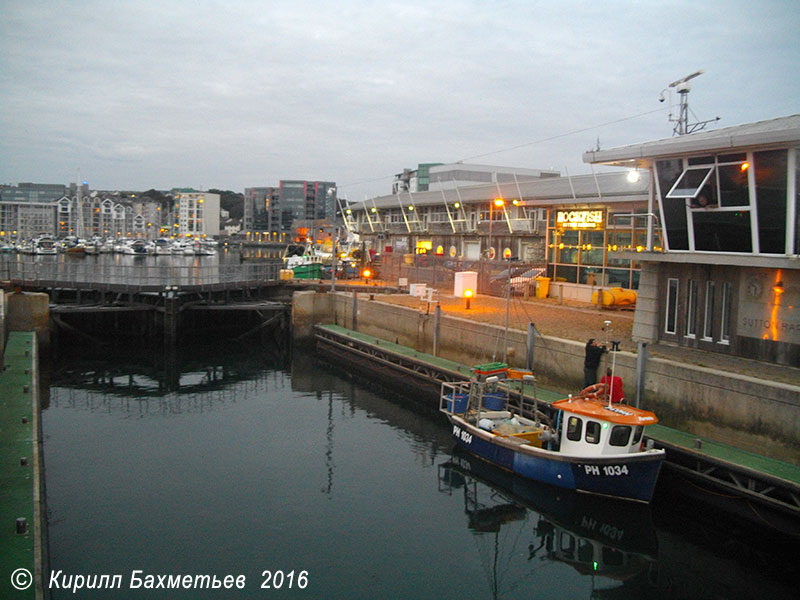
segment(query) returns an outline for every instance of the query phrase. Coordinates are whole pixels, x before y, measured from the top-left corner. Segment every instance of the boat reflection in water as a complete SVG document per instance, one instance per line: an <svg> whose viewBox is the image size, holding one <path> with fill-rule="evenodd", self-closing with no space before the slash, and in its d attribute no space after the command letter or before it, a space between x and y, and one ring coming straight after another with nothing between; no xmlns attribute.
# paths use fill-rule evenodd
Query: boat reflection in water
<svg viewBox="0 0 800 600"><path fill-rule="evenodd" d="M605 597L609 592L616 597L632 597L657 588L658 545L649 506L618 501L561 489L531 481L503 471L461 450L456 450L451 459L439 465L439 491L448 494L463 493L469 529L478 534L494 534L494 555L491 559L491 582L495 597L503 596L499 574L507 570L504 564L498 535L503 527L513 521L531 521L533 525L527 543L527 560L532 571L545 562L556 562L572 566L578 573L592 578L592 597Z"/></svg>

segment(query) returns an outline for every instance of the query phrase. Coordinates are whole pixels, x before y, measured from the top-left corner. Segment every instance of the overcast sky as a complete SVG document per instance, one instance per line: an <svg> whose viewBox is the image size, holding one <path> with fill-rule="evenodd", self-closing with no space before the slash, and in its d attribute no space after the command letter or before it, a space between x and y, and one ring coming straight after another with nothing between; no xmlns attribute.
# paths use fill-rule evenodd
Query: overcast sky
<svg viewBox="0 0 800 600"><path fill-rule="evenodd" d="M800 2L793 0L619 2L615 1L302 1L83 1L0 0L0 182L70 183L81 177L94 189L244 188L277 184L280 179L334 180L351 202L390 192L393 175L423 162L464 162L591 173L582 160L583 151L670 137L669 101L658 103L659 93L675 80L701 69L706 73L693 80L688 105L699 121L721 116L716 128L800 113Z"/></svg>

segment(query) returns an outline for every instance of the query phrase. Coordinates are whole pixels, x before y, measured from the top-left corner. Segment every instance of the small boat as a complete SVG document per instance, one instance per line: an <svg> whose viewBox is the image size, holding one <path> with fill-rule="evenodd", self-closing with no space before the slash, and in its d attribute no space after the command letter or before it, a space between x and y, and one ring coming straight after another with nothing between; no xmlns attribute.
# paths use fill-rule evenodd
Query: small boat
<svg viewBox="0 0 800 600"><path fill-rule="evenodd" d="M155 247L155 255L172 255L172 243L169 239L163 238L159 238L154 241Z"/></svg>
<svg viewBox="0 0 800 600"><path fill-rule="evenodd" d="M480 555L492 559L483 571L497 584L508 589L520 583L509 568L519 557L519 533L524 532L531 537L524 554L526 563L531 564L533 558L557 562L571 566L580 573L608 578L606 583L623 582L609 589L624 587L624 582L651 573L658 561L658 542L649 504L627 503L622 511L618 500L563 490L554 490L549 486L515 476L467 453L456 451L448 461L439 465L439 491L449 495L460 494L464 499L463 512L467 517L467 525L476 536L476 544L482 538L486 541ZM514 535L501 535L503 530Z"/></svg>
<svg viewBox="0 0 800 600"><path fill-rule="evenodd" d="M526 478L568 489L647 503L651 500L665 452L644 443L644 428L658 422L655 413L627 405L611 404L603 397L603 384L591 385L576 395L551 403L555 418L550 418L539 411L534 393L533 416L523 416L525 382L533 379L533 375L512 371L522 399L516 404L509 404L509 390L513 387L507 366L502 363L474 366L471 381L441 384L440 411L446 414L452 426L452 435L458 445L472 454Z"/></svg>
<svg viewBox="0 0 800 600"><path fill-rule="evenodd" d="M75 236L67 236L62 241L61 247L64 253L75 256L81 256L85 255L85 241Z"/></svg>
<svg viewBox="0 0 800 600"><path fill-rule="evenodd" d="M203 241L199 241L194 247L194 254L200 256L212 256L216 254L216 250L214 246L207 242Z"/></svg>
<svg viewBox="0 0 800 600"><path fill-rule="evenodd" d="M53 255L57 254L57 249L55 241L52 237L44 236L36 239L32 247L33 249L33 254L38 255Z"/></svg>

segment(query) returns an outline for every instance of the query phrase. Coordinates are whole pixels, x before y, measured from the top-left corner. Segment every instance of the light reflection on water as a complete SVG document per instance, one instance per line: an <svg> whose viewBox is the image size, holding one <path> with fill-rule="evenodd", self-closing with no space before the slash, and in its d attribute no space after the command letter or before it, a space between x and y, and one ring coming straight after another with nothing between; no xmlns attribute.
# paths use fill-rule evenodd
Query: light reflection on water
<svg viewBox="0 0 800 600"><path fill-rule="evenodd" d="M688 516L667 507L620 504L531 484L452 450L448 427L436 412L377 386L344 378L342 370L298 351L292 358L222 347L195 349L168 367L158 355L60 363L52 374L48 407L43 411L51 568L66 573L123 573L124 590L83 591L84 598L264 598L581 598L706 597L747 598L758 591L786 598L785 582L762 573L764 560L740 564L724 534L715 531L720 543L700 544L680 533L681 526L654 527L653 521L672 524ZM133 568L152 574L246 574L247 587L232 594L209 590L125 590ZM263 570L308 571L308 588L260 590ZM54 599L77 596L56 589Z"/></svg>

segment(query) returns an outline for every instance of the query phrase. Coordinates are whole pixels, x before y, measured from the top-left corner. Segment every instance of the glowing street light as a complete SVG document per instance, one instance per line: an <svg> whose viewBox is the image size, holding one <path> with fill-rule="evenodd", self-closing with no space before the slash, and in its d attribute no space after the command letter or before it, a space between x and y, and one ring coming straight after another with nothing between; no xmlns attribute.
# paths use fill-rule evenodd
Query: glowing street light
<svg viewBox="0 0 800 600"><path fill-rule="evenodd" d="M470 309L470 301L474 294L473 290L469 289L465 289L463 295L464 293L465 301L465 309L468 310Z"/></svg>

